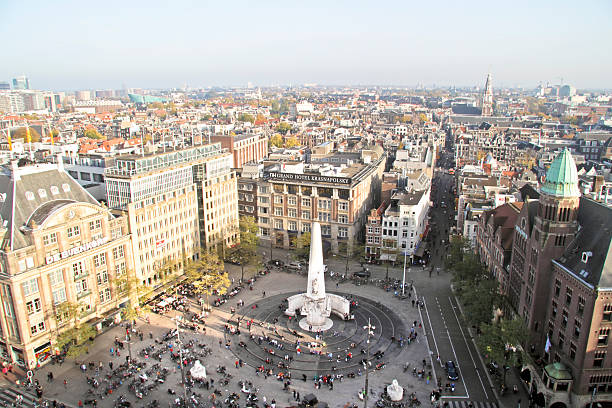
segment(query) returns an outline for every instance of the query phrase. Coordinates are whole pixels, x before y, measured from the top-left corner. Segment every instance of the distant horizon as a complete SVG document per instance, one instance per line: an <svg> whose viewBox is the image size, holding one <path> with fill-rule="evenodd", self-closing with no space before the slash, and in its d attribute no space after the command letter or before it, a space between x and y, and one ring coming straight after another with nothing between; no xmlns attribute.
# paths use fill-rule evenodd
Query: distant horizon
<svg viewBox="0 0 612 408"><path fill-rule="evenodd" d="M578 89L612 89L612 53L608 52L612 29L608 19L612 12L612 1L595 0L584 3L562 0L551 2L514 1L511 5L480 0L461 2L443 0L433 3L388 0L374 4L364 0L311 1L305 4L269 0L255 4L246 0L237 0L231 3L179 0L169 3L159 0L144 0L94 2L33 0L29 2L1 2L0 9L3 19L0 36L8 40L3 43L0 82L25 74L30 78L32 88L54 90L109 89L133 88L154 89L182 88L185 83L192 88L223 87L268 86L313 83L351 87L366 84L401 87L432 86L483 87L487 73L492 72L494 88L534 88L540 83L569 84Z"/></svg>

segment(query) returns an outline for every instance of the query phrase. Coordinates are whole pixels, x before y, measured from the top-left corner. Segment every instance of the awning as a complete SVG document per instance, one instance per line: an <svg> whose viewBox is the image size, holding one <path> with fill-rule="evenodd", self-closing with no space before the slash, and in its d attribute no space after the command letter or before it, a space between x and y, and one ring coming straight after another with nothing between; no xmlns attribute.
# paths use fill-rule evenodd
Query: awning
<svg viewBox="0 0 612 408"><path fill-rule="evenodd" d="M379 256L379 260L384 261L396 261L396 254L382 254Z"/></svg>

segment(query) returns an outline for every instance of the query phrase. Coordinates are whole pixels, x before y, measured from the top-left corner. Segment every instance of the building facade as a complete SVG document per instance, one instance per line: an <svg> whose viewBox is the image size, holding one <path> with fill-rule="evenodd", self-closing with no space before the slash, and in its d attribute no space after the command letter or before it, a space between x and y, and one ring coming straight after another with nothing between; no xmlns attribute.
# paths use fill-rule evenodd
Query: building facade
<svg viewBox="0 0 612 408"><path fill-rule="evenodd" d="M54 342L58 333L71 324L56 313L56 307L66 302L78 305L79 319L100 329L119 317L119 311L128 296L117 285L118 279L133 268L130 239L126 218L114 215L103 207L64 171L60 160L59 166L50 164L18 168L16 164L1 169L0 179L2 231L3 240L0 255L1 338L0 353L2 359L28 369L44 363L57 351Z"/></svg>
<svg viewBox="0 0 612 408"><path fill-rule="evenodd" d="M233 157L233 168L242 168L246 162L259 162L268 156L268 137L263 134L244 134L242 135L215 135L211 136L211 142L215 143L219 142L223 148L228 149Z"/></svg>

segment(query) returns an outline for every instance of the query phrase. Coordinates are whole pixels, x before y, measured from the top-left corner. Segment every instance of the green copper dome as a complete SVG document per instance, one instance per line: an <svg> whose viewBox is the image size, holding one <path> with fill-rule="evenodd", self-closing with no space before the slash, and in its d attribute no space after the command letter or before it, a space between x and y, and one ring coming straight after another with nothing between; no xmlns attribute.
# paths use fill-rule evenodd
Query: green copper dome
<svg viewBox="0 0 612 408"><path fill-rule="evenodd" d="M555 196L568 197L575 197L580 195L578 187L578 179L577 168L569 150L565 149L553 160L550 168L547 173L545 181L541 191L546 194Z"/></svg>

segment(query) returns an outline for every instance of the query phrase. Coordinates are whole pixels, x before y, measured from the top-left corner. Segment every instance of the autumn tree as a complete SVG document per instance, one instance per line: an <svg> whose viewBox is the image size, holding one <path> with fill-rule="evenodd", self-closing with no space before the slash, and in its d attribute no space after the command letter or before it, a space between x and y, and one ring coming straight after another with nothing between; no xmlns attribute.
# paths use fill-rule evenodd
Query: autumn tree
<svg viewBox="0 0 612 408"><path fill-rule="evenodd" d="M96 331L93 325L87 324L81 324L80 320L81 310L81 306L77 303L65 301L57 306L55 309L56 320L58 325L71 325L61 332L56 339L56 345L59 349L64 351L68 357L77 357L87 352L90 344L92 343L96 335Z"/></svg>
<svg viewBox="0 0 612 408"><path fill-rule="evenodd" d="M230 281L227 273L224 269L224 265L222 261L215 252L203 251L198 260L188 263L186 267L186 274L189 280L194 286L196 293L201 294L206 294L207 304L207 309L210 309L209 300L209 296L215 293L221 295L226 293L230 285Z"/></svg>
<svg viewBox="0 0 612 408"><path fill-rule="evenodd" d="M275 134L271 137L269 142L271 146L277 147L279 148L283 147L283 139L281 135L277 133L278 134Z"/></svg>
<svg viewBox="0 0 612 408"><path fill-rule="evenodd" d="M285 142L285 146L286 148L290 148L294 147L299 146L299 143L297 138L295 137L288 137Z"/></svg>
<svg viewBox="0 0 612 408"><path fill-rule="evenodd" d="M295 257L298 259L306 259L309 257L311 240L311 232L303 232L297 236L293 237L291 241L291 245L295 248Z"/></svg>
<svg viewBox="0 0 612 408"><path fill-rule="evenodd" d="M257 235L258 227L253 217L245 216L241 216L239 223L240 227L240 243L229 250L228 257L239 264L241 267L241 281L244 281L244 270L245 266L256 265L261 262L257 253L257 249L259 238Z"/></svg>
<svg viewBox="0 0 612 408"><path fill-rule="evenodd" d="M27 131L26 127L21 127L15 130L11 130L11 137L13 140L16 139L22 139L26 142L28 141L26 135ZM41 140L40 135L36 130L30 127L29 129L30 133L31 142L38 142Z"/></svg>
<svg viewBox="0 0 612 408"><path fill-rule="evenodd" d="M360 259L363 255L365 250L365 246L359 242L355 240L351 240L346 242L342 242L339 244L338 253L341 256L345 257L346 264L345 265L345 270L346 276L348 276L349 266L349 260L356 260Z"/></svg>
<svg viewBox="0 0 612 408"><path fill-rule="evenodd" d="M280 122L277 126L275 130L283 135L287 135L286 134L291 131L292 127L291 124L290 124L286 122Z"/></svg>
<svg viewBox="0 0 612 408"><path fill-rule="evenodd" d="M103 139L104 137L99 133L97 129L91 128L84 130L84 137L94 139Z"/></svg>
<svg viewBox="0 0 612 408"><path fill-rule="evenodd" d="M247 122L254 123L255 121L255 117L252 115L243 113L238 116L237 120L241 122Z"/></svg>

